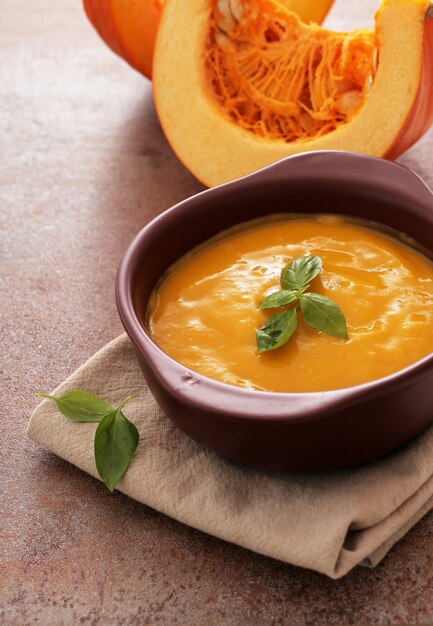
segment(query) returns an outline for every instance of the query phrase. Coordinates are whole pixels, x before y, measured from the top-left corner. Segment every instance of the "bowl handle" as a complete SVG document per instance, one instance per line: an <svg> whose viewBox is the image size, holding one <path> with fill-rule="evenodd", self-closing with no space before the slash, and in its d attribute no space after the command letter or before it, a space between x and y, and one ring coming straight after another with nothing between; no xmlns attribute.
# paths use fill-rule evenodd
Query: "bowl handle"
<svg viewBox="0 0 433 626"><path fill-rule="evenodd" d="M433 192L419 175L402 165L387 160L345 151L315 151L287 157L249 175L245 178L272 183L277 183L290 178L305 182L309 180L322 181L333 185L337 183L353 187L371 184L378 192L382 191L385 196L390 192L396 193L410 203L414 203L424 209L433 211Z"/></svg>

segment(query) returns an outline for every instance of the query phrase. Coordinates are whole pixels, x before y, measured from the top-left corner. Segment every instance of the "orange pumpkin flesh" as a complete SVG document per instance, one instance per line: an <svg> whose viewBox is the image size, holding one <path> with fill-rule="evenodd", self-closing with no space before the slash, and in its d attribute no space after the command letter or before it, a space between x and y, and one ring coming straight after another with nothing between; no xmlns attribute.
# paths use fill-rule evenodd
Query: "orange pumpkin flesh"
<svg viewBox="0 0 433 626"><path fill-rule="evenodd" d="M283 6L288 10L296 13L301 20L306 23L312 23L321 24L324 20L335 0L276 0L279 4Z"/></svg>
<svg viewBox="0 0 433 626"><path fill-rule="evenodd" d="M223 14L221 8L229 7L229 0L220 0L213 5L205 47L204 69L208 90L223 113L239 126L268 139L281 139L288 142L319 136L330 132L349 119L365 97L375 73L376 53L374 33L366 30L358 31L351 35L330 32L316 27L308 27L295 15L266 0L258 0L256 5L250 4L238 23L232 15Z"/></svg>
<svg viewBox="0 0 433 626"><path fill-rule="evenodd" d="M83 0L85 10L90 21L106 44L133 67L150 79L152 75L153 52L159 24L165 0ZM282 4L294 11L307 23L312 22L321 23L328 12L334 0L278 0Z"/></svg>
<svg viewBox="0 0 433 626"><path fill-rule="evenodd" d="M334 33L313 25L303 24L296 15L272 0L229 0L169 0L165 8L156 45L154 65L154 93L159 117L167 137L178 156L197 177L210 187L253 171L289 155L311 150L330 149L350 150L377 156L395 156L414 142L432 121L433 44L431 7L422 0L383 0L376 15L376 25L372 31L360 30L350 33Z"/></svg>

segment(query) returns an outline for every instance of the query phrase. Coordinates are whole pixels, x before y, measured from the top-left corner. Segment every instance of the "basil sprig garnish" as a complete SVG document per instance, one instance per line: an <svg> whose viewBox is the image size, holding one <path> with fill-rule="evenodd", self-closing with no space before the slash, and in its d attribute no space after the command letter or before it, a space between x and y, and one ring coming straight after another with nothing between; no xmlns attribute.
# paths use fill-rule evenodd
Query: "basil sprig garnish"
<svg viewBox="0 0 433 626"><path fill-rule="evenodd" d="M297 300L298 297L295 291L282 290L274 293L265 298L259 305L259 309L267 309L274 308L287 305Z"/></svg>
<svg viewBox="0 0 433 626"><path fill-rule="evenodd" d="M260 352L277 349L288 341L288 340L295 331L297 326L297 313L295 309L281 312L269 318L263 326L256 331L256 338L259 351Z"/></svg>
<svg viewBox="0 0 433 626"><path fill-rule="evenodd" d="M256 340L259 353L276 349L285 344L296 330L298 307L299 307L305 321L309 325L319 331L341 339L347 339L348 335L346 321L340 307L332 300L325 296L311 292L305 293L310 286L311 281L320 273L323 265L321 257L310 255L293 259L283 270L280 279L282 290L273 293L265 298L259 305L259 310L277 308L295 303L294 307L270 317L256 332Z"/></svg>
<svg viewBox="0 0 433 626"><path fill-rule="evenodd" d="M321 257L317 256L306 256L296 258L289 263L283 270L281 274L281 285L284 290L295 290L301 292L305 291L309 287L309 283L320 273L323 265Z"/></svg>
<svg viewBox="0 0 433 626"><path fill-rule="evenodd" d="M131 399L130 395L126 398L116 407L98 397L83 391L73 390L65 393L58 397L40 393L37 396L55 401L60 412L69 419L76 422L99 422L94 439L94 452L96 465L99 475L108 488L112 492L126 471L138 445L139 433L135 425L126 418L122 411L123 407Z"/></svg>
<svg viewBox="0 0 433 626"><path fill-rule="evenodd" d="M347 327L345 318L339 306L332 300L325 296L314 293L306 293L301 295L300 300L300 307L304 320L312 327L320 331L332 336L343 339L348 339Z"/></svg>

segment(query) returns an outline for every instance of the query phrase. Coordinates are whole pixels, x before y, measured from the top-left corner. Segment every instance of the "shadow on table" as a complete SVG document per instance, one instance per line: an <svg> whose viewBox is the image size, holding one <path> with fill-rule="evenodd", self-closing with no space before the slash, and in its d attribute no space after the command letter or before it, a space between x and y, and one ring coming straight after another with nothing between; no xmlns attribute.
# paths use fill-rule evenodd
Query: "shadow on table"
<svg viewBox="0 0 433 626"><path fill-rule="evenodd" d="M167 141L160 126L149 89L131 112L125 116L125 120L113 135L108 158L104 162L97 185L100 196L99 206L106 216L129 226L133 234L153 217L180 201L204 189L203 185L195 179L177 158Z"/></svg>

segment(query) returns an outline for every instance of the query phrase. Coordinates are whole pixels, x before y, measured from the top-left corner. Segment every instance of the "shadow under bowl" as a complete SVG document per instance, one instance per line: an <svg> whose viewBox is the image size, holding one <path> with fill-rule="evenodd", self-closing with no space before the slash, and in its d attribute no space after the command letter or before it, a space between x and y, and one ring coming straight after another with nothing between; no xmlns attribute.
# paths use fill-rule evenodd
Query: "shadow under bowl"
<svg viewBox="0 0 433 626"><path fill-rule="evenodd" d="M225 229L237 224L276 213L334 214L371 220L409 236L433 254L433 194L417 175L398 164L358 154L332 151L309 153L287 158L241 179L200 193L166 211L143 228L131 243L120 264L116 282L116 300L121 320L133 344L143 374L155 398L170 419L189 436L206 447L231 460L261 468L284 470L303 469L335 469L371 460L395 449L411 439L433 422L433 354L390 376L354 387L315 393L283 393L252 391L218 382L189 369L172 359L154 343L143 323L149 298L157 282L171 264L193 248Z"/></svg>

